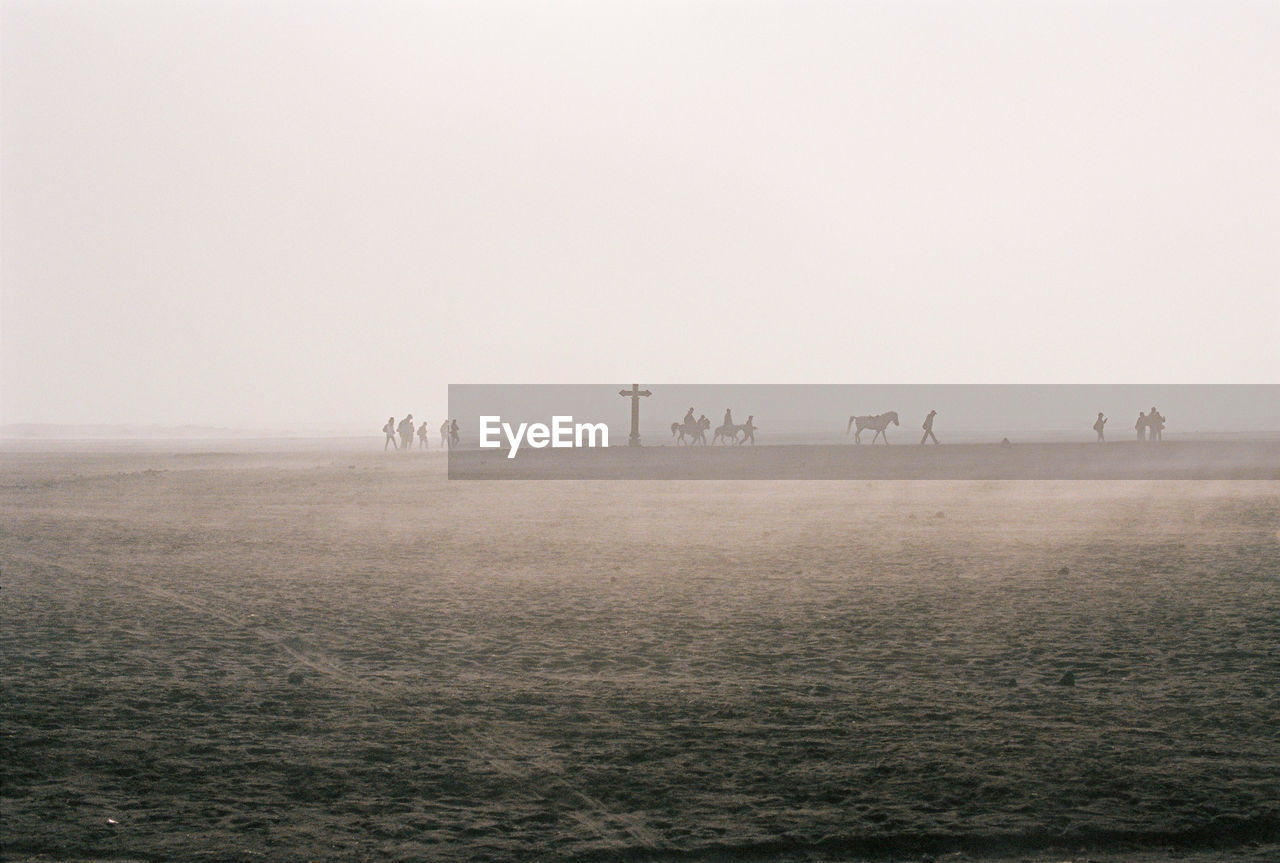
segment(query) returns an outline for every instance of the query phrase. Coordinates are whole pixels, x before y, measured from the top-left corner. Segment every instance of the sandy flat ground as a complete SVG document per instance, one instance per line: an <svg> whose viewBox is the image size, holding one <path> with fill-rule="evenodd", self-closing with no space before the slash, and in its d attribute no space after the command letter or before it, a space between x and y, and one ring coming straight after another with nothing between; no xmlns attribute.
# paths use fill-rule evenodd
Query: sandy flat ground
<svg viewBox="0 0 1280 863"><path fill-rule="evenodd" d="M1275 860L1280 831L1280 482L449 482L437 454L116 451L0 452L0 590L3 732L0 742L0 839L8 859L274 860L763 859Z"/></svg>
<svg viewBox="0 0 1280 863"><path fill-rule="evenodd" d="M1186 438L1155 443L1123 441L1105 443L1037 442L930 445L812 444L612 447L608 449L520 449L510 458L508 448L459 450L448 453L451 479L760 479L802 479L1055 480L1280 480L1280 440L1268 438L1212 439Z"/></svg>

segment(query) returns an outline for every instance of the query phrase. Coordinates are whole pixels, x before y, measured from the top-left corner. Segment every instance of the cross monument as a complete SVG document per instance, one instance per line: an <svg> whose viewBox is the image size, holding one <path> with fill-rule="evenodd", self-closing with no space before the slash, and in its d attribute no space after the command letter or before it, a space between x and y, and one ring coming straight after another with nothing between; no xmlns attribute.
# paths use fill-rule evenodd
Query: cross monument
<svg viewBox="0 0 1280 863"><path fill-rule="evenodd" d="M629 446L636 447L640 446L639 421L639 397L649 397L652 393L648 390L640 390L637 384L633 383L631 390L619 390L619 396L631 398L631 428L629 442Z"/></svg>

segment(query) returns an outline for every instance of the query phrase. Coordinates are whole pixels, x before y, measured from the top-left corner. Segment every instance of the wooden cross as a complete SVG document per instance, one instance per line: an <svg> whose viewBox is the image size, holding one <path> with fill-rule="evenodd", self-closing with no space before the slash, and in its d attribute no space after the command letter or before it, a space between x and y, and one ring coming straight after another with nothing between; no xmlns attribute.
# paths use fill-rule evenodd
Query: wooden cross
<svg viewBox="0 0 1280 863"><path fill-rule="evenodd" d="M636 447L640 446L639 421L639 397L649 397L652 393L648 390L640 390L634 382L631 389L619 391L619 396L631 398L631 428L629 442L629 446Z"/></svg>

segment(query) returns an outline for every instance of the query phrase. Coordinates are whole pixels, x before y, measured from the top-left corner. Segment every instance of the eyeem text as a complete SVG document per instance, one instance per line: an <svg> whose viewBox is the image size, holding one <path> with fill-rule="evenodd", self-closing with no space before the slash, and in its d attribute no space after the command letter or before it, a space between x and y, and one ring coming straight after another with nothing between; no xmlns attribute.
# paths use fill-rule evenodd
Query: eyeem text
<svg viewBox="0 0 1280 863"><path fill-rule="evenodd" d="M554 448L589 447L608 447L608 429L605 423L573 423L573 416L553 416L550 426L540 423L521 423L513 428L511 424L502 422L500 416L479 416L480 448L498 448L502 446L502 437L506 438L509 449L507 458L514 458L522 443L534 448L550 446Z"/></svg>

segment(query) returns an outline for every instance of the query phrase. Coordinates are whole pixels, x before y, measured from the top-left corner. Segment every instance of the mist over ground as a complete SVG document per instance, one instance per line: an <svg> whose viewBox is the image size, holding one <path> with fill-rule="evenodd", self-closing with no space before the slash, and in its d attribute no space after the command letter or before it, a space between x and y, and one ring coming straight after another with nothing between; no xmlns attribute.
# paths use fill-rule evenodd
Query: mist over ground
<svg viewBox="0 0 1280 863"><path fill-rule="evenodd" d="M442 460L354 452L0 453L3 651L0 811L6 857L25 859L268 854L273 859L519 859L762 860L947 859L1266 860L1280 848L1277 643L1280 500L1277 483L972 482L496 483L447 481Z"/></svg>
<svg viewBox="0 0 1280 863"><path fill-rule="evenodd" d="M1037 863L1258 863L1280 859L1280 592L1280 480L1276 480L1280 89L1280 6L1272 2L664 2L126 2L0 0L0 853L6 860L685 861L1033 860ZM651 387L639 424L645 447L590 454L658 466L669 481L451 482L454 457L477 460L475 408L455 408L449 386L601 385L600 417L624 443L631 410L618 389ZM669 427L689 409L758 421L758 446L679 448ZM672 465L768 465L797 452L827 481L687 481ZM1039 479L1005 482L972 471L921 482L921 467L988 465L1003 452ZM393 450L379 430L412 412L431 445ZM851 415L879 416L893 444L859 445L843 435ZM1169 420L1164 442L1137 444L1134 414L1155 404ZM1092 469L1122 462L1127 479L1065 482L1031 468ZM1038 384L1034 398L983 403L978 388ZM839 397L787 402L785 386L835 383ZM548 420L550 405L510 401L511 419ZM463 425L452 457L434 434L446 416ZM1105 447L1091 443L1096 412L1110 416ZM917 446L929 410L942 446ZM1236 473L1196 474L1215 458Z"/></svg>

